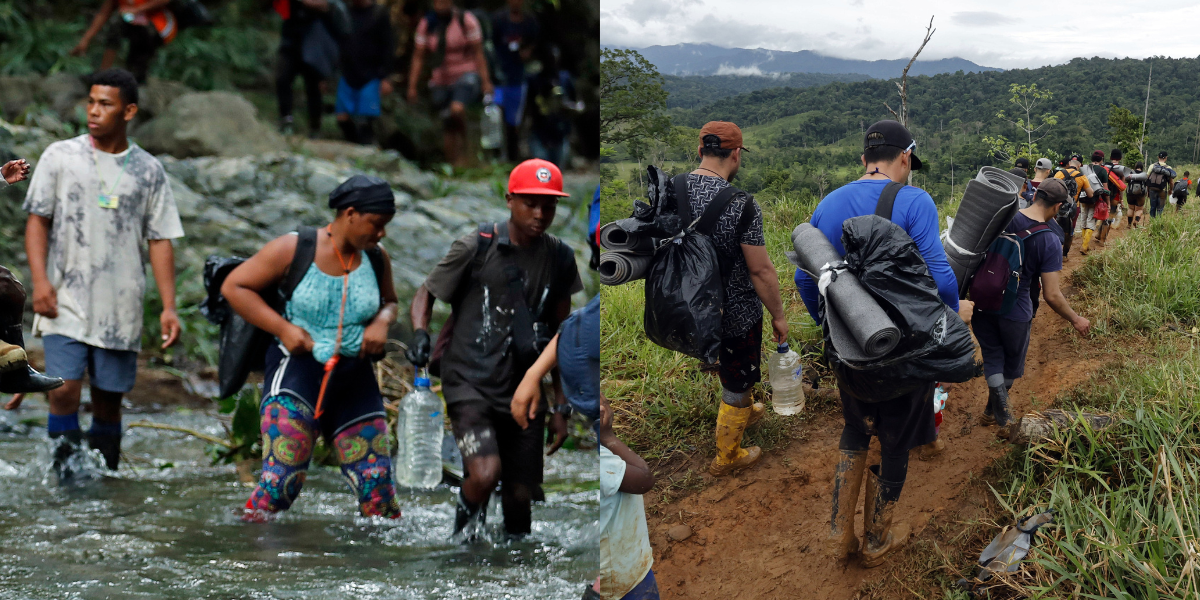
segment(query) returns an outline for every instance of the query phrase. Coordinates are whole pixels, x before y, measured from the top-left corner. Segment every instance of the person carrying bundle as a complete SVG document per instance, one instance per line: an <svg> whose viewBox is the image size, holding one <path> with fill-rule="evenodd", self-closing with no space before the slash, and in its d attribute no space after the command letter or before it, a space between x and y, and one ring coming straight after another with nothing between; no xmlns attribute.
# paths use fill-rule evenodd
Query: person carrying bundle
<svg viewBox="0 0 1200 600"><path fill-rule="evenodd" d="M329 207L337 212L333 222L317 230L308 228L276 238L228 274L220 292L242 319L274 336L278 342L268 347L260 413L264 452L261 478L244 506L243 521L262 522L293 506L304 483L317 436L322 435L337 457L343 474L357 497L361 516L401 517L394 493L389 437L383 400L370 358L383 354L389 327L396 317L398 303L387 253L377 246L396 211L391 186L379 178L356 175L339 186L329 195ZM281 284L297 264L298 255L311 258L281 315L261 295Z"/></svg>
<svg viewBox="0 0 1200 600"><path fill-rule="evenodd" d="M1083 245L1081 252L1086 255L1090 240L1094 232L1094 219L1096 191L1091 186L1086 176L1080 171L1081 159L1080 155L1075 155L1065 164L1060 161L1060 168L1055 171L1054 178L1063 180L1069 191L1069 195L1077 205L1077 210L1071 220L1068 227L1062 227L1065 235L1063 253L1064 259L1070 248L1076 226L1080 217L1083 217Z"/></svg>
<svg viewBox="0 0 1200 600"><path fill-rule="evenodd" d="M865 470L867 482L864 503L864 539L861 549L863 567L876 567L908 540L908 524L892 524L894 508L907 476L909 451L935 441L933 397L936 382L930 381L911 393L881 402L865 402L843 391L841 397L844 426L839 444L839 457L834 469L833 498L829 544L836 558L842 560L859 551L860 544L854 533L854 515ZM859 179L833 191L818 204L810 223L825 235L840 255L847 253L842 243L843 222L854 217L874 214L883 192L890 182L904 183L912 171L922 168L911 133L898 122L887 120L875 123L866 132L861 160L867 172ZM972 302L959 299L959 284L947 260L939 235L937 209L928 192L906 185L895 194L891 221L908 233L924 259L942 301L969 322ZM820 323L817 284L809 275L797 269L795 281L809 314ZM882 456L881 463L867 468L867 453L872 435L879 438Z"/></svg>

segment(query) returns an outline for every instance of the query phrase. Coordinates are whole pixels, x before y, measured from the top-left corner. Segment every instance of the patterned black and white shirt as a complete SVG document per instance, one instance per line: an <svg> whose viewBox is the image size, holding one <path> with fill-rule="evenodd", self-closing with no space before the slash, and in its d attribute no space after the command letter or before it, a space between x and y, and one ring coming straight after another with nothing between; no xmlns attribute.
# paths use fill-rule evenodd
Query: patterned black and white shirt
<svg viewBox="0 0 1200 600"><path fill-rule="evenodd" d="M722 270L729 273L725 286L725 300L722 325L722 337L736 337L745 335L754 327L761 327L763 308L752 283L741 245L765 246L761 208L747 195L737 197L729 203L713 230L711 237L722 265ZM688 174L688 193L692 215L698 217L719 192L731 184L719 177L693 174Z"/></svg>

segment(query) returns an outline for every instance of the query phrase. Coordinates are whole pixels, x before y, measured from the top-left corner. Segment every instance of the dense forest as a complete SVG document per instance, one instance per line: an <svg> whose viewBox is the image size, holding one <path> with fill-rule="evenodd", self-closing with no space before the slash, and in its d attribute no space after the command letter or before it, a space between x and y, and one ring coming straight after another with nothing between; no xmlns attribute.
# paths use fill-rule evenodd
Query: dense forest
<svg viewBox="0 0 1200 600"><path fill-rule="evenodd" d="M1118 134L1135 141L1121 145L1136 148L1152 65L1145 149L1150 157L1167 150L1172 166L1197 163L1197 134L1200 123L1200 59L1153 58L1145 60L1080 58L1063 65L1033 69L910 77L909 83L910 126L919 144L919 154L929 167L914 179L942 203L961 191L963 180L985 164L1010 168L1012 158L984 139L1003 135L1011 143L1026 144L1028 135L1011 122L1027 116L1013 101L1012 85L1035 86L1051 95L1036 106L1030 115L1036 123L1052 115L1056 121L1031 137L1039 138L1037 154L1055 157L1112 148ZM686 160L695 143L680 139L709 120L730 120L742 126L750 150L738 179L738 185L756 194L770 189L780 193L806 191L818 196L856 176L862 130L874 121L892 117L886 105L898 108L896 80L870 80L859 82L837 82L815 87L780 87L755 91L687 109L686 88L673 88L670 108L666 111L676 136L656 155L671 160ZM641 162L636 155L617 147L609 160ZM1113 113L1121 113L1125 128L1112 126ZM703 78L691 78L690 86L703 88Z"/></svg>
<svg viewBox="0 0 1200 600"><path fill-rule="evenodd" d="M859 74L784 73L772 75L748 75L680 76L664 75L664 88L669 95L666 105L670 108L694 108L712 103L720 99L764 89L785 87L800 88L824 85L835 82L856 82L870 80L870 76Z"/></svg>

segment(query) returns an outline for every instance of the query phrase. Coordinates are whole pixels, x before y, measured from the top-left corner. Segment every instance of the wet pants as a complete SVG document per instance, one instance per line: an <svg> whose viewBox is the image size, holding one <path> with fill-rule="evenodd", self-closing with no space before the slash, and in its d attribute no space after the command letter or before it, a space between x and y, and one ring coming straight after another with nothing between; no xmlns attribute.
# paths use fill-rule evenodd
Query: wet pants
<svg viewBox="0 0 1200 600"><path fill-rule="evenodd" d="M291 117L293 112L294 96L292 86L297 76L303 77L309 132L319 132L324 108L320 84L323 78L316 69L304 62L298 44L279 51L276 72L276 89L279 114L281 118Z"/></svg>
<svg viewBox="0 0 1200 600"><path fill-rule="evenodd" d="M297 498L305 480L320 427L308 405L287 394L268 397L262 402L260 411L263 449L263 469L258 485L246 503L246 509L271 513L287 510ZM358 499L360 512L364 516L400 517L400 512L393 488L387 426L383 416L369 416L335 433L331 443L341 465L341 471Z"/></svg>
<svg viewBox="0 0 1200 600"><path fill-rule="evenodd" d="M878 475L881 480L898 483L895 487L894 498L885 498L885 500L894 501L899 497L903 484L906 480L909 454L907 449L888 449L888 452L881 453L881 462ZM844 426L838 449L848 451L868 451L871 436L849 426Z"/></svg>

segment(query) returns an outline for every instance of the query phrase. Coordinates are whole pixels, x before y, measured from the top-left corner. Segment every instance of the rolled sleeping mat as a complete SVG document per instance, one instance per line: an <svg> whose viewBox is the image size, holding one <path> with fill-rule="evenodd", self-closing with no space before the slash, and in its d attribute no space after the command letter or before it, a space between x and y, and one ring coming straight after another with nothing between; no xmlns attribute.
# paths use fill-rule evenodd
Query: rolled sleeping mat
<svg viewBox="0 0 1200 600"><path fill-rule="evenodd" d="M965 291L968 280L983 259L982 254L1000 234L1012 219L1019 207L1019 192L1022 181L1018 176L993 167L983 167L975 178L967 183L961 203L952 225L943 240L948 259L958 281L960 295Z"/></svg>
<svg viewBox="0 0 1200 600"><path fill-rule="evenodd" d="M598 268L601 283L610 286L620 285L645 277L654 255L646 253L635 253L620 251L608 251L602 253L599 262Z"/></svg>
<svg viewBox="0 0 1200 600"><path fill-rule="evenodd" d="M635 219L623 219L607 224L601 228L599 234L599 243L605 250L618 251L643 251L649 253L653 252L653 239L640 233L631 233L632 228L627 228L623 221L631 221Z"/></svg>
<svg viewBox="0 0 1200 600"><path fill-rule="evenodd" d="M848 271L839 271L826 289L826 319L830 327L830 336L835 349L843 360L862 362L878 359L893 350L900 341L900 330L857 278ZM842 258L822 232L808 223L802 223L794 229L791 237L794 250L787 258L819 282L822 267L828 264L841 262Z"/></svg>

